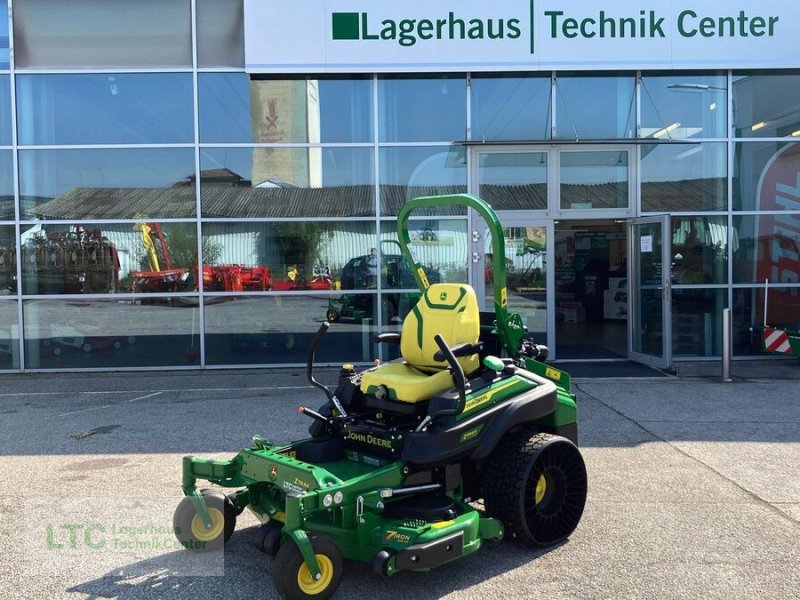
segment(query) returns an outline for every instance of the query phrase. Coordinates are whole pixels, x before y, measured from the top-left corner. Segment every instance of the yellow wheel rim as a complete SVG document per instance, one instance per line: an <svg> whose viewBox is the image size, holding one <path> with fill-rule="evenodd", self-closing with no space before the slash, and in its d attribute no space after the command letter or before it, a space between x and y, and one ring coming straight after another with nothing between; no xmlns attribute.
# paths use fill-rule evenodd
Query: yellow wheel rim
<svg viewBox="0 0 800 600"><path fill-rule="evenodd" d="M224 529L224 517L222 512L216 508L208 508L208 512L212 522L212 527L208 530L203 523L199 515L195 515L191 523L191 533L195 540L201 542L210 542L218 538L222 533Z"/></svg>
<svg viewBox="0 0 800 600"><path fill-rule="evenodd" d="M545 477L542 473L539 478L536 485L535 494L535 502L537 505L541 503L546 493L547 489L547 482Z"/></svg>
<svg viewBox="0 0 800 600"><path fill-rule="evenodd" d="M311 573L305 561L302 564L297 575L298 586L302 592L308 595L314 595L323 592L330 584L333 578L333 566L332 562L328 556L320 554L315 554L316 559L320 570L320 577L317 581L312 577Z"/></svg>

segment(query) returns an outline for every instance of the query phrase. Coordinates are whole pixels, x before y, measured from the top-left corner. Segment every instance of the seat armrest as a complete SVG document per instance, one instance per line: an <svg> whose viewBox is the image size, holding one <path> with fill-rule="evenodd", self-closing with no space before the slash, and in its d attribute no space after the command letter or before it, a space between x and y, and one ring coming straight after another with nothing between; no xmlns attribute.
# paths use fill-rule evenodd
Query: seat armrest
<svg viewBox="0 0 800 600"><path fill-rule="evenodd" d="M401 334L396 332L387 332L378 334L374 338L374 343L390 343L399 344L401 339Z"/></svg>
<svg viewBox="0 0 800 600"><path fill-rule="evenodd" d="M472 355L481 352L483 349L483 342L480 341L474 344L468 343L459 344L450 348L455 357L471 356ZM434 354L434 360L439 361L445 361L445 354L440 350Z"/></svg>

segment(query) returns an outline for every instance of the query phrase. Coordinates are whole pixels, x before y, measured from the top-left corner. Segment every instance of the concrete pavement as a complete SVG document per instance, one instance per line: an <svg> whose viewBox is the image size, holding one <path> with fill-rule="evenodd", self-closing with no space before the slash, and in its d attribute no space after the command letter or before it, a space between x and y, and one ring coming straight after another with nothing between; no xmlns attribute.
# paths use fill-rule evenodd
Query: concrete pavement
<svg viewBox="0 0 800 600"><path fill-rule="evenodd" d="M542 552L525 551L507 542L485 547L473 556L427 573L404 573L385 581L376 577L363 565L348 562L337 598L721 598L790 598L800 596L800 373L777 380L763 378L765 372L724 384L716 378L588 379L574 381L579 400L581 445L589 472L590 491L583 520L568 542ZM108 523L109 514L122 513L129 523L141 523L144 513L167 525L180 496L180 459L185 453L228 458L257 433L281 442L304 436L308 421L296 412L299 404L321 405L322 395L309 387L300 371L209 371L186 373L0 375L0 591L7 598L276 598L269 571L270 560L253 548L251 539L256 520L244 512L224 555L224 576L197 576L168 559L181 553L166 549L138 561L107 544L101 552L84 552L78 563L70 564L68 524ZM48 525L56 528L47 548ZM329 382L335 375L328 371L319 375Z"/></svg>

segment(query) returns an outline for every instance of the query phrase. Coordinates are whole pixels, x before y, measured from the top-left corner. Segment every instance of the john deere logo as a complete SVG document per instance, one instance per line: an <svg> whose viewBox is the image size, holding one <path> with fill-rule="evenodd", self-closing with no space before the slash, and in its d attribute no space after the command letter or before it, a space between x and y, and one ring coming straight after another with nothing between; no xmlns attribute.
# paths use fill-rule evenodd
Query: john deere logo
<svg viewBox="0 0 800 600"><path fill-rule="evenodd" d="M490 40L516 39L521 37L521 20L517 18L463 18L451 11L439 18L375 19L365 12L344 12L332 13L332 40L373 40L394 41L405 47L414 46L418 41L437 40Z"/></svg>
<svg viewBox="0 0 800 600"><path fill-rule="evenodd" d="M439 297L440 301L445 301L447 298L447 293L445 292L441 292Z"/></svg>
<svg viewBox="0 0 800 600"><path fill-rule="evenodd" d="M275 465L271 465L269 471L269 476L271 480L273 480L277 479L278 471L277 467Z"/></svg>

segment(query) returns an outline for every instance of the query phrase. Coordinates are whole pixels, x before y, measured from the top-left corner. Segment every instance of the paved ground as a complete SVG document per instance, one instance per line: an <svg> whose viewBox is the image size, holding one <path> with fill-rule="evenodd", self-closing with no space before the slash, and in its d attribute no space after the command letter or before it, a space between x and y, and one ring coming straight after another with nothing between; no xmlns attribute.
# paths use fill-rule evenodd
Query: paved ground
<svg viewBox="0 0 800 600"><path fill-rule="evenodd" d="M528 552L504 542L429 574L407 573L382 581L360 564L348 563L338 598L721 598L800 598L800 379L800 368L784 370L784 380L767 379L765 370L750 374L762 377L722 383L716 378L586 379L576 381L581 413L581 444L589 470L590 492L583 520L569 542L545 552ZM302 436L307 423L296 411L298 404L320 405L322 395L308 387L301 373L209 371L196 373L0 375L0 595L5 598L275 598L267 558L251 545L255 520L245 514L224 555L224 572L209 564L213 576L192 576L192 567L173 562L187 554L165 549L146 559L133 559L111 543L138 526L152 528L132 535L159 536L180 496L180 457L185 454L229 457L256 432L278 441Z"/></svg>

